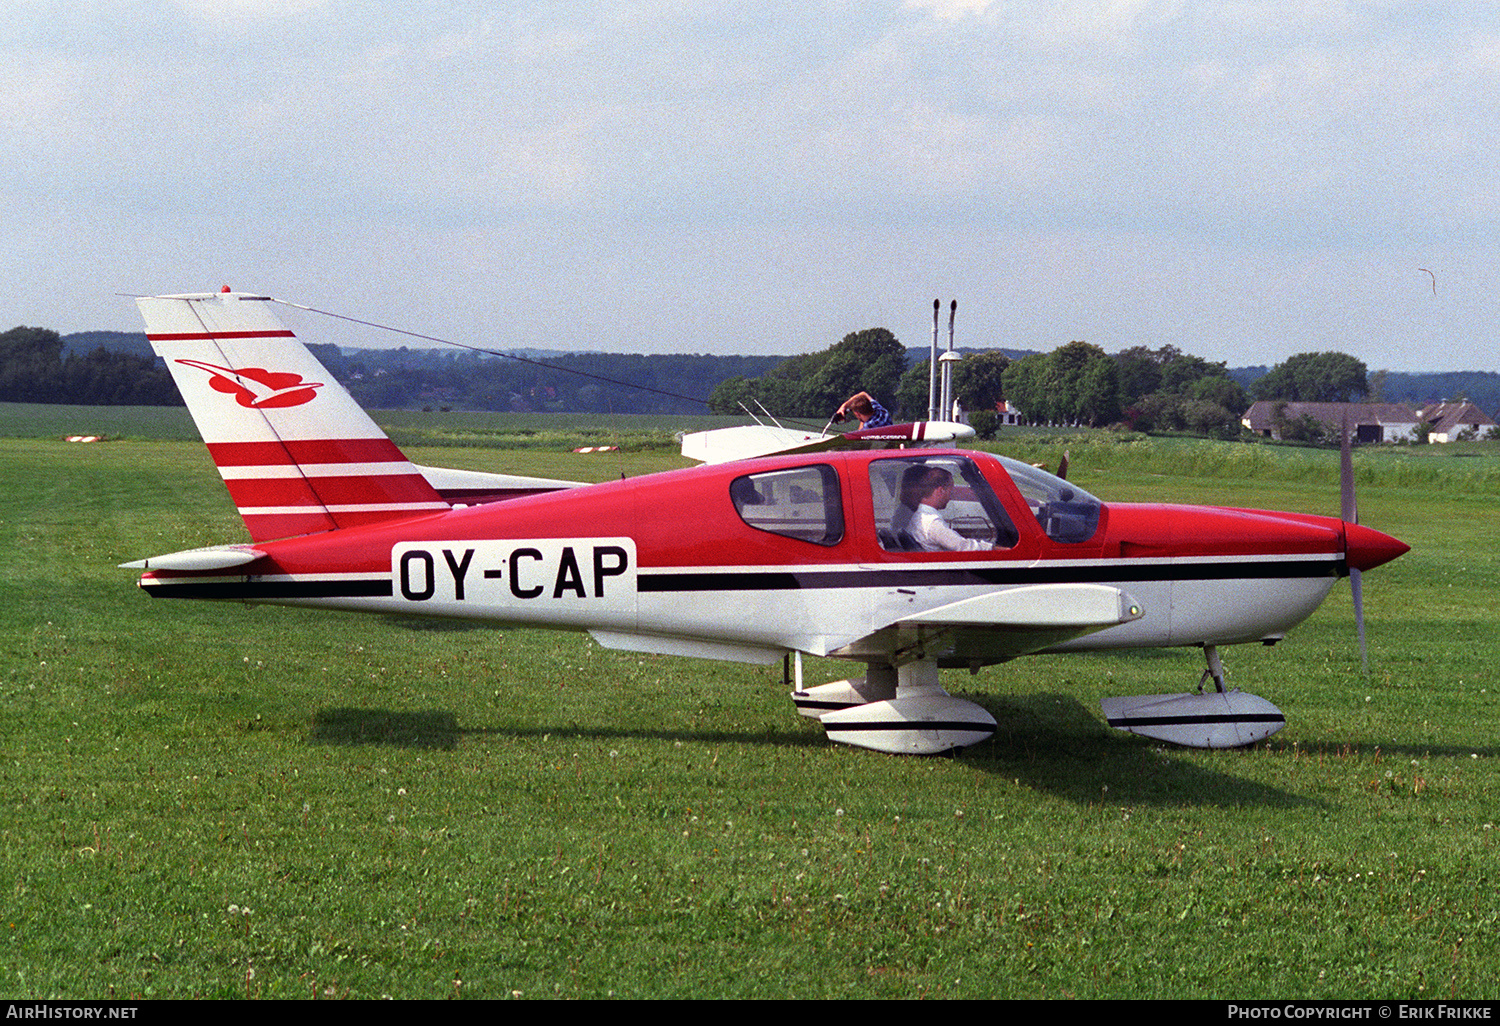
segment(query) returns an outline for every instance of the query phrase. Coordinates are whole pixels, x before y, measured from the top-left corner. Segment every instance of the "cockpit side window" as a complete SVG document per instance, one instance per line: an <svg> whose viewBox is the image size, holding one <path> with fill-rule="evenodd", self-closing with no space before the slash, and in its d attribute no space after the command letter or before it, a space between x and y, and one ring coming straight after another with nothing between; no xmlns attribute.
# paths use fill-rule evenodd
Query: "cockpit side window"
<svg viewBox="0 0 1500 1026"><path fill-rule="evenodd" d="M1020 535L990 486L971 459L950 453L877 460L870 464L870 483L878 540L887 551L970 551L1013 548ZM921 492L930 492L934 485L948 485L941 509L924 508Z"/></svg>
<svg viewBox="0 0 1500 1026"><path fill-rule="evenodd" d="M1101 506L1100 500L1073 484L1047 472L1010 458L1000 457L1001 462L1047 536L1055 541L1066 543L1081 543L1090 540L1098 529Z"/></svg>
<svg viewBox="0 0 1500 1026"><path fill-rule="evenodd" d="M836 545L844 537L844 516L838 475L830 465L815 465L737 477L731 482L729 491L736 510L746 524L756 529L825 546Z"/></svg>

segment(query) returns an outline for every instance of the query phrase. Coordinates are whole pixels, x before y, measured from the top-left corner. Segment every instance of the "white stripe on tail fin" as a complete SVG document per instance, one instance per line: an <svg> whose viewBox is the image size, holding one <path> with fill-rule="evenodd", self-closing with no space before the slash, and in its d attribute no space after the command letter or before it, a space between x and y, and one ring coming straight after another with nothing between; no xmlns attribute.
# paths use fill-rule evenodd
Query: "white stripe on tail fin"
<svg viewBox="0 0 1500 1026"><path fill-rule="evenodd" d="M164 359L252 537L259 541L408 517L451 508L433 486L269 309L269 297L228 292L137 299L153 349Z"/></svg>

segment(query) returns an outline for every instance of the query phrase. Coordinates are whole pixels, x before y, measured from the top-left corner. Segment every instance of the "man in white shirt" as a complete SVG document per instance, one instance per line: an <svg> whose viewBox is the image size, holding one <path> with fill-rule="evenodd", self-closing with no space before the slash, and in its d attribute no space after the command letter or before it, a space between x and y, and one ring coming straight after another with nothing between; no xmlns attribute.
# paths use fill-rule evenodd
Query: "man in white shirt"
<svg viewBox="0 0 1500 1026"><path fill-rule="evenodd" d="M922 551L970 551L991 548L989 544L979 540L964 538L947 525L940 512L948 505L953 489L952 473L939 467L914 463L903 474L900 503L892 517L891 530L899 540L904 532Z"/></svg>

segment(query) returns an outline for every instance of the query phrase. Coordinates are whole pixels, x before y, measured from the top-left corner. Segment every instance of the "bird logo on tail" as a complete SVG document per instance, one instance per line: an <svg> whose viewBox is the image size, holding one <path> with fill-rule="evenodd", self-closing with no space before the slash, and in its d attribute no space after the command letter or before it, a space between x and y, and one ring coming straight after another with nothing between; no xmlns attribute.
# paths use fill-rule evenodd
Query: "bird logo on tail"
<svg viewBox="0 0 1500 1026"><path fill-rule="evenodd" d="M178 363L206 371L211 375L210 386L217 391L233 395L240 406L252 409L283 408L305 404L315 398L317 389L324 387L324 383L306 381L300 374L273 371L262 368L243 368L235 370L191 359L178 359Z"/></svg>

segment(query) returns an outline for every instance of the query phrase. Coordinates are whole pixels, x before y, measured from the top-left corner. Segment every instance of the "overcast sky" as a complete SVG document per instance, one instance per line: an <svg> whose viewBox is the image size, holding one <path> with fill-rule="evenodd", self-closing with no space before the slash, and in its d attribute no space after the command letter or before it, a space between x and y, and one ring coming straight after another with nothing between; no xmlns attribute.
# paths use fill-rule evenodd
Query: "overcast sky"
<svg viewBox="0 0 1500 1026"><path fill-rule="evenodd" d="M131 294L245 289L468 344L652 352L791 353L823 349L850 331L884 325L910 346L928 343L934 298L958 302L958 344L1049 350L1077 338L1109 350L1168 344L1230 365L1273 364L1299 352L1341 349L1379 370L1500 370L1493 334L1500 323L1500 6L1442 1L846 0L543 3L446 0L423 13L406 0L10 0L0 31L0 324L140 331ZM305 339L351 345L413 344L410 340L294 312L287 319Z"/></svg>

